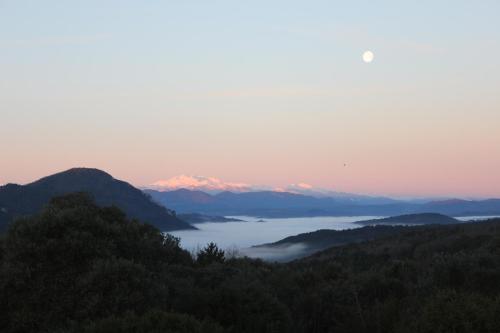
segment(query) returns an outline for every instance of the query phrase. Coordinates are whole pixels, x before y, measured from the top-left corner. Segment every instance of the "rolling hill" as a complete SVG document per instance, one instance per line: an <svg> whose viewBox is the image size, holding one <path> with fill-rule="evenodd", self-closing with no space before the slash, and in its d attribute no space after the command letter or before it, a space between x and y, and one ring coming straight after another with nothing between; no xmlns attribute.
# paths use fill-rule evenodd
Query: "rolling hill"
<svg viewBox="0 0 500 333"><path fill-rule="evenodd" d="M418 225L441 224L453 224L461 222L451 217L445 215L434 213L421 213L419 214L411 214L389 217L385 218L354 222L357 224L364 225Z"/></svg>
<svg viewBox="0 0 500 333"><path fill-rule="evenodd" d="M273 253L275 258L279 261L287 261L307 256L319 251L335 246L339 246L354 243L359 243L373 240L409 231L415 231L424 226L431 227L438 225L446 225L463 223L455 219L444 215L427 213L419 214L403 215L386 218L355 222L354 223L360 225L364 225L364 227L345 230L329 230L325 229L312 232L299 234L294 236L287 237L274 243L259 245L252 248L253 252L269 253Z"/></svg>
<svg viewBox="0 0 500 333"><path fill-rule="evenodd" d="M98 169L80 168L75 168L46 177L32 183L25 185L8 184L0 188L0 224L4 225L16 217L31 215L40 211L53 197L75 192L88 192L100 206L109 206L114 205L122 209L128 216L153 225L164 231L184 229L193 229L192 226L176 217L175 213L164 207L152 201L150 197L126 182L115 179L110 175Z"/></svg>

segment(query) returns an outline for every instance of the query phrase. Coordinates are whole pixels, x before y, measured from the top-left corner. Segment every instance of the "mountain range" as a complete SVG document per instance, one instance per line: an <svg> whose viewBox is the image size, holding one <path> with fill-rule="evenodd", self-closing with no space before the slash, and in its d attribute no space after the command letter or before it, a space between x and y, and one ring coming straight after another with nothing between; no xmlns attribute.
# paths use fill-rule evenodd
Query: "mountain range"
<svg viewBox="0 0 500 333"><path fill-rule="evenodd" d="M26 185L8 184L0 187L0 228L5 227L9 222L18 217L34 214L44 207L53 197L75 192L88 192L99 206L115 205L125 211L128 216L154 225L164 231L194 228L188 222L221 220L225 216L240 216L245 215L271 218L276 217L350 216L389 216L429 212L455 216L477 216L500 215L500 199L476 200L466 200L456 199L426 202L411 202L379 197L346 194L322 197L282 191L243 191L243 187L239 187L239 192L226 191L214 193L207 193L199 190L179 189L172 191L160 191L149 189L142 191L123 181L115 179L107 173L98 169L76 168L46 177ZM312 190L303 184L299 186L307 190Z"/></svg>
<svg viewBox="0 0 500 333"><path fill-rule="evenodd" d="M247 215L271 218L276 217L346 216L389 216L419 213L438 213L453 216L483 216L500 214L500 199L476 200L467 200L457 199L425 202L407 201L384 198L360 196L318 197L288 192L272 191L231 192L227 191L213 194L197 190L181 189L163 192L151 189L146 191L155 201L181 213L189 213L193 212L212 215L235 216Z"/></svg>
<svg viewBox="0 0 500 333"><path fill-rule="evenodd" d="M195 229L191 225L178 218L173 211L152 201L150 197L140 190L125 182L115 179L110 175L100 170L85 168L75 168L46 177L26 185L9 184L0 187L0 229L15 218L34 214L38 212L54 197L75 192L85 192L91 195L97 204L101 206L109 206L114 205L122 209L128 216L153 225L164 231L183 229Z"/></svg>
<svg viewBox="0 0 500 333"><path fill-rule="evenodd" d="M253 190L249 184L242 183L226 182L218 178L211 177L180 175L180 176L173 177L165 180L159 180L150 185L149 188L164 191L170 191L180 189L200 190L211 193L218 193L224 191L229 191L240 192Z"/></svg>
<svg viewBox="0 0 500 333"><path fill-rule="evenodd" d="M214 195L223 192L231 192L235 193L250 192L285 192L295 194L299 194L321 198L327 197L340 199L353 202L359 202L379 204L384 203L390 203L395 201L389 198L378 196L372 196L349 193L334 191L330 189L318 188L303 182L292 184L282 187L275 187L263 185L251 185L246 183L236 182L227 182L221 179L213 177L181 175L164 180L159 180L145 188L164 192L185 189L193 191L199 191Z"/></svg>

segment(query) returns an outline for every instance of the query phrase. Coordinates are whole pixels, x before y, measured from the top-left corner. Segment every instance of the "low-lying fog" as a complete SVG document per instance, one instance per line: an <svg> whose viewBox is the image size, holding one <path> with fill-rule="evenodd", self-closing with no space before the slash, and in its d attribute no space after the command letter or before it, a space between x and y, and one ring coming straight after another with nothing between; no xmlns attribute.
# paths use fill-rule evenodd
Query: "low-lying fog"
<svg viewBox="0 0 500 333"><path fill-rule="evenodd" d="M264 259L279 260L281 256L288 256L291 252L302 251L303 249L300 244L292 248L282 249L270 249L270 251L265 251L262 249L250 249L251 246L275 242L289 236L315 231L319 229L330 229L339 230L357 228L361 226L351 223L353 222L367 219L378 218L369 216L339 217L323 217L259 219L259 218L244 216L230 216L246 222L204 223L194 224L200 230L187 230L171 232L174 236L181 238L181 246L190 251L195 251L210 242L214 242L221 248L232 251L236 249L243 255L251 257L259 257Z"/></svg>
<svg viewBox="0 0 500 333"><path fill-rule="evenodd" d="M190 251L195 252L210 242L214 242L221 248L231 253L237 252L241 255L258 258L281 261L298 256L308 250L304 245L298 244L276 248L250 248L253 246L276 242L286 237L322 229L342 230L347 229L359 228L361 226L352 222L380 218L376 216L323 217L287 218L270 218L262 219L245 216L230 216L246 222L204 223L194 225L200 230L187 230L170 232L175 236L181 238L181 246ZM457 219L464 221L470 220L483 219L488 217L458 217Z"/></svg>

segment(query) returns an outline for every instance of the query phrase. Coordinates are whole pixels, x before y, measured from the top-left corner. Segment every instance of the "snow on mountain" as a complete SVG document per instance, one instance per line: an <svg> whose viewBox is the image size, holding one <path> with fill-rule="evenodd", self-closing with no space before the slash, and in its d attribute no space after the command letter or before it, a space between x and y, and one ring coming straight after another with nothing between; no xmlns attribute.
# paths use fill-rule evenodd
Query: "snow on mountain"
<svg viewBox="0 0 500 333"><path fill-rule="evenodd" d="M252 189L250 185L243 183L226 182L220 179L213 177L211 177L180 175L166 180L160 180L150 185L149 187L155 189L163 191L170 191L185 188L183 189L197 190L209 192L220 192L225 191L240 192L251 191Z"/></svg>
<svg viewBox="0 0 500 333"><path fill-rule="evenodd" d="M255 191L265 191L286 192L311 196L318 198L323 198L328 197L355 203L360 201L372 203L390 203L394 200L381 197L374 197L349 193L337 192L329 189L317 188L309 184L302 182L282 187L259 186L243 183L227 182L215 177L191 176L185 175L181 175L165 180L160 180L148 186L148 188L160 191L172 191L180 189L184 189L201 191L212 194L228 191L237 193Z"/></svg>

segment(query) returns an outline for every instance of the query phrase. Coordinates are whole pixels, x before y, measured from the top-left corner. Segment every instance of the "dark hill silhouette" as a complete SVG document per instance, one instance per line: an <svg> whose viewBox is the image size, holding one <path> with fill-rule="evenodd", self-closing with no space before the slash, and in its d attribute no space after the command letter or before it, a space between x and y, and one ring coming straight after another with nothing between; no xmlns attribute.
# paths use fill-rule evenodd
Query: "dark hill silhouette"
<svg viewBox="0 0 500 333"><path fill-rule="evenodd" d="M150 197L126 182L115 179L107 173L97 169L83 168L75 168L46 177L26 185L9 184L0 188L0 209L5 216L0 215L0 222L10 221L16 217L30 215L37 213L54 197L75 192L85 192L91 195L99 206L116 206L123 210L128 216L153 225L164 231L183 229L193 229L193 227L176 217L174 212L152 201Z"/></svg>
<svg viewBox="0 0 500 333"><path fill-rule="evenodd" d="M419 214L413 214L403 215L385 218L379 219L375 219L355 222L356 224L367 225L417 225L440 224L453 224L461 222L449 216L433 213L421 213Z"/></svg>
<svg viewBox="0 0 500 333"><path fill-rule="evenodd" d="M344 230L337 230L323 229L312 232L300 234L288 237L271 244L274 245L280 245L294 243L306 243L314 247L320 247L325 248L333 246L366 241L383 236L403 231L409 229L403 226L366 226L366 227Z"/></svg>
<svg viewBox="0 0 500 333"><path fill-rule="evenodd" d="M222 216L218 216L206 215L195 213L191 213L193 214L179 214L178 217L182 220L191 224L201 223L214 222L222 223L223 222L244 222L244 220L233 218L229 218Z"/></svg>
<svg viewBox="0 0 500 333"><path fill-rule="evenodd" d="M4 231L7 225L11 220L11 216L10 216L5 212L6 211L0 210L0 232Z"/></svg>
<svg viewBox="0 0 500 333"><path fill-rule="evenodd" d="M286 261L307 256L330 247L363 242L378 239L411 230L417 230L424 226L446 225L463 223L463 222L441 214L423 213L397 216L386 218L355 222L355 224L367 225L365 227L338 231L324 229L288 237L273 243L255 246L253 247L256 251L267 252L265 251L273 252L280 251L284 253L283 257L279 257L279 261Z"/></svg>
<svg viewBox="0 0 500 333"><path fill-rule="evenodd" d="M276 256L275 260L283 262L305 257L334 246L340 246L353 243L360 243L400 233L410 229L406 226L367 226L360 228L344 230L339 230L321 229L316 231L290 236L276 242L255 246L251 250L263 253L271 252L273 253L282 252L282 255Z"/></svg>

